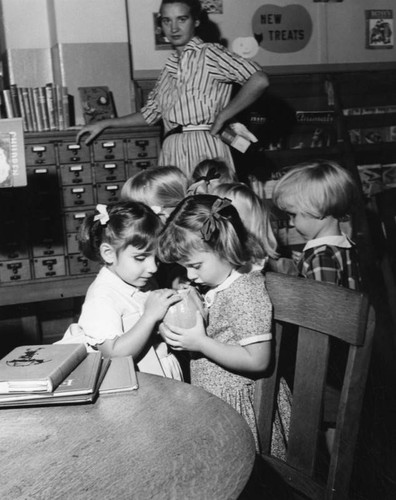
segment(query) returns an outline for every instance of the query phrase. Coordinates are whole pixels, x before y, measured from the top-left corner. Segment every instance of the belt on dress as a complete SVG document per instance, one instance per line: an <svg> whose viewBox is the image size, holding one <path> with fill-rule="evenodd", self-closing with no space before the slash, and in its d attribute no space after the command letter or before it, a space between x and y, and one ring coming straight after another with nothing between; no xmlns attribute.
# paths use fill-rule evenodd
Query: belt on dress
<svg viewBox="0 0 396 500"><path fill-rule="evenodd" d="M208 131L211 129L211 125L207 124L202 124L200 125L189 125L185 126L179 125L168 131L164 136L164 140L170 136L171 135L187 132L200 131Z"/></svg>

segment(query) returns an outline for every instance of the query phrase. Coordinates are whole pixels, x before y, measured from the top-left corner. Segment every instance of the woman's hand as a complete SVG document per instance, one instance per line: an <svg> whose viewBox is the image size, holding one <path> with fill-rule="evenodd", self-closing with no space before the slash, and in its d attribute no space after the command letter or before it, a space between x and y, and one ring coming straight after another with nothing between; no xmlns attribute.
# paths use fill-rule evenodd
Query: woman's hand
<svg viewBox="0 0 396 500"><path fill-rule="evenodd" d="M78 144L83 136L88 134L88 136L85 140L84 144L87 145L91 143L98 135L100 135L107 126L105 119L85 126L78 132L76 137L76 141Z"/></svg>
<svg viewBox="0 0 396 500"><path fill-rule="evenodd" d="M203 318L199 311L196 311L196 323L192 328L186 329L162 323L160 326L160 331L162 336L169 346L176 350L185 350L201 352L203 343L207 337Z"/></svg>
<svg viewBox="0 0 396 500"><path fill-rule="evenodd" d="M145 309L143 315L153 319L156 322L162 320L167 312L169 307L174 304L182 300L182 298L175 290L169 289L160 289L158 290L154 290L150 292L146 301L145 305Z"/></svg>

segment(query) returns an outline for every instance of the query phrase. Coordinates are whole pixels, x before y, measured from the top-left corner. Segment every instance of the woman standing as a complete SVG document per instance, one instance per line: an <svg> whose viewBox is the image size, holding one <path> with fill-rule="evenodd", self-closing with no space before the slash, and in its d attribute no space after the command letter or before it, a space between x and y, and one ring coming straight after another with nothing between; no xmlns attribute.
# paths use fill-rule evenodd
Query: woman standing
<svg viewBox="0 0 396 500"><path fill-rule="evenodd" d="M245 60L216 43L206 43L198 36L203 27L201 23L203 18L200 0L162 0L160 11L160 21L164 34L175 50L167 60L154 88L148 97L147 102L140 111L123 117L99 121L82 128L77 135L78 142L83 135L89 134L84 143L88 144L106 128L121 126L139 126L155 124L162 119L164 124L165 136L159 160L159 165L176 165L189 175L198 162L208 158L222 157L233 167L233 162L229 148L220 138L218 134L226 123L256 100L268 86L268 78L258 64ZM233 82L241 85L239 92L230 100Z"/></svg>

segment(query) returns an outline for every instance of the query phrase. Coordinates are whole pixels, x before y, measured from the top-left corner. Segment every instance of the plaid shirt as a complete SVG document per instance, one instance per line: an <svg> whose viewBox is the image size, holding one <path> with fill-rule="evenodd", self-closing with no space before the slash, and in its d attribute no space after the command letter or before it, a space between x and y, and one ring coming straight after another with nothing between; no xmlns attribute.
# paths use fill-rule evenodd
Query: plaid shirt
<svg viewBox="0 0 396 500"><path fill-rule="evenodd" d="M346 237L345 235L320 238L309 241L305 247L298 263L297 268L300 276L311 279L328 282L351 289L358 290L360 287L360 280L356 250L355 244Z"/></svg>

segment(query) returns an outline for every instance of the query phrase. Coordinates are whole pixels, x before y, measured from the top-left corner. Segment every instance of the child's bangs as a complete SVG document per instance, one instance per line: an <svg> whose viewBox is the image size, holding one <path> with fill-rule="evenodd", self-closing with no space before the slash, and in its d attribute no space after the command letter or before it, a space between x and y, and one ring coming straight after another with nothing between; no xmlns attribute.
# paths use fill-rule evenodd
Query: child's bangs
<svg viewBox="0 0 396 500"><path fill-rule="evenodd" d="M130 245L140 250L145 250L150 251L154 250L157 244L158 237L160 232L162 228L162 225L157 217L157 215L149 220L144 219L136 223L133 228L130 229L129 234L125 235L125 243L123 246L124 248Z"/></svg>

